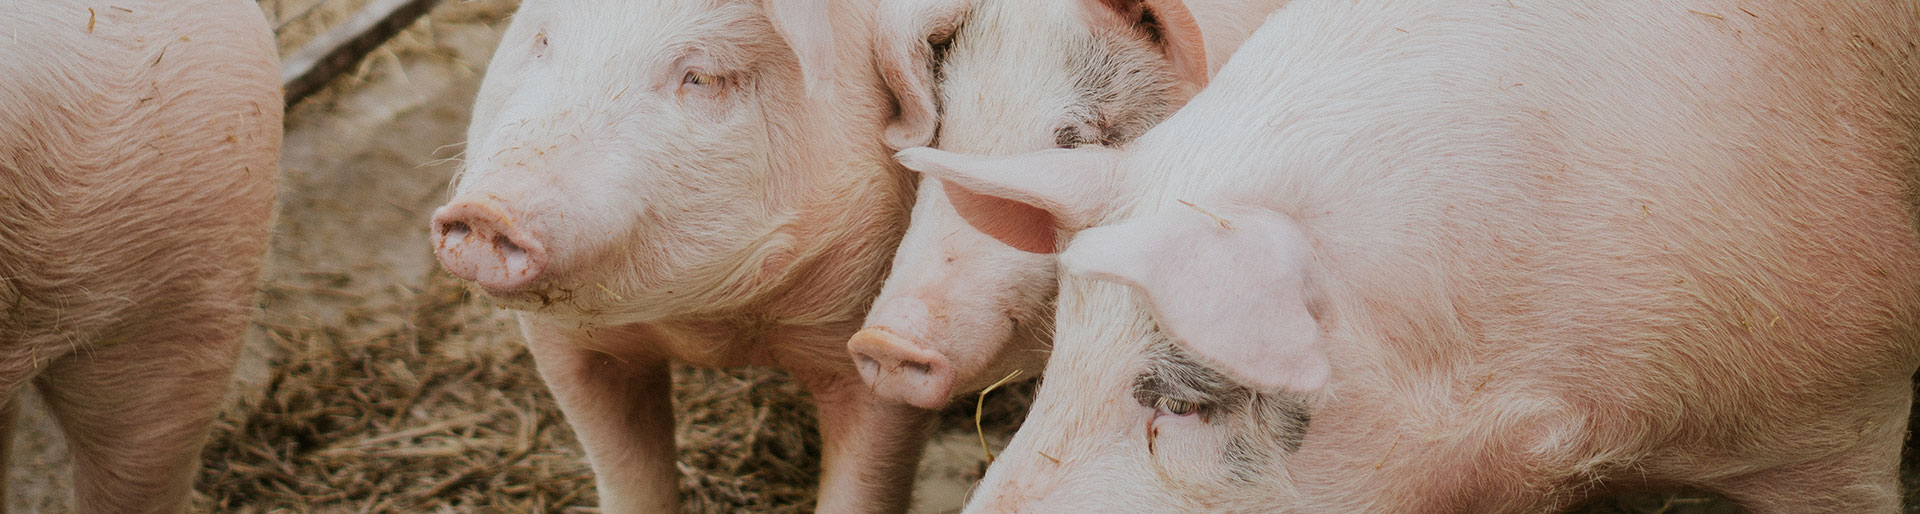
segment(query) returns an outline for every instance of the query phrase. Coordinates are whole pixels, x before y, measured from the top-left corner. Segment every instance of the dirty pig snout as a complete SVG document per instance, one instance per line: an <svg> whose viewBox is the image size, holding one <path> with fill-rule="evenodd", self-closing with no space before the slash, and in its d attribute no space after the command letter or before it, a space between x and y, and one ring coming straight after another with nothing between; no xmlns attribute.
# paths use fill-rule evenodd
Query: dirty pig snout
<svg viewBox="0 0 1920 514"><path fill-rule="evenodd" d="M955 376L953 367L945 356L887 328L870 326L856 333L849 342L849 349L862 376L880 395L923 408L936 409L945 405L953 391Z"/></svg>
<svg viewBox="0 0 1920 514"><path fill-rule="evenodd" d="M542 242L505 208L490 200L456 200L436 210L431 223L436 255L445 268L458 277L475 283L490 291L503 292L519 290L535 282L546 268L547 256Z"/></svg>

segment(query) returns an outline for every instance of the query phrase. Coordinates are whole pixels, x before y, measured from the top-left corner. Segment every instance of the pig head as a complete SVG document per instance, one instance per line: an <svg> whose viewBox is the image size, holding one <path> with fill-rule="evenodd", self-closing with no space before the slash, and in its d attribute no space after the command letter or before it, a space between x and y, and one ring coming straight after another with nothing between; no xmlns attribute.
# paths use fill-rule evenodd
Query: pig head
<svg viewBox="0 0 1920 514"><path fill-rule="evenodd" d="M825 233L870 229L873 222L844 222L862 213L822 203L826 195L854 195L883 199L892 193L886 166L848 152L874 148L872 131L809 129L860 126L849 122L872 97L870 84L834 83L837 60L823 2L798 0L722 2L530 1L520 8L497 50L475 103L464 170L456 179L454 196L432 219L436 253L447 269L511 308L602 324L631 323L741 306L788 282L790 269L825 252L802 243Z"/></svg>
<svg viewBox="0 0 1920 514"><path fill-rule="evenodd" d="M899 0L883 4L877 50L882 70L900 110L887 127L888 142L896 148L926 145L976 154L1008 154L1049 148L1125 144L1163 118L1205 84L1209 62L1195 18L1180 0L1130 1ZM1017 370L1036 376L1044 358L1054 287L1053 259L1045 254L1055 236L1049 227L1001 240L968 226L955 209L998 215L1031 207L950 189L936 179L922 179L905 239L894 256L891 272L862 329L848 344L864 378L879 394L928 408L940 407L954 394L978 389Z"/></svg>

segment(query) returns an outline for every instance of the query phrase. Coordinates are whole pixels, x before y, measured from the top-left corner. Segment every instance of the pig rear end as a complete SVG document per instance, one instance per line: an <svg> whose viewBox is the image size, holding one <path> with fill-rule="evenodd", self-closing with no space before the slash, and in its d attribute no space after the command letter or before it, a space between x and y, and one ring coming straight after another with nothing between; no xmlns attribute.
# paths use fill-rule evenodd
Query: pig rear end
<svg viewBox="0 0 1920 514"><path fill-rule="evenodd" d="M74 510L82 512L177 512L185 510L201 447L224 395L245 329L253 312L273 206L283 106L273 36L257 6L241 0L95 3L59 0L12 3L0 9L0 392L6 399L0 425L11 430L20 390L34 383L63 429L74 461Z"/></svg>

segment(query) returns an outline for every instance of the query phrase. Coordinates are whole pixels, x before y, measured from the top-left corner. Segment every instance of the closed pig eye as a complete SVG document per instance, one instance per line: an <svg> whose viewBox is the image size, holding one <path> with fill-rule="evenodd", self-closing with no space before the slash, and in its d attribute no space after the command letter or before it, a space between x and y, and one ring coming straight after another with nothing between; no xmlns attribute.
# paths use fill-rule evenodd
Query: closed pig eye
<svg viewBox="0 0 1920 514"><path fill-rule="evenodd" d="M697 71L689 70L684 76L681 84L689 86L716 87L720 85L723 79L717 75L702 73Z"/></svg>
<svg viewBox="0 0 1920 514"><path fill-rule="evenodd" d="M1054 132L1055 143L1058 148L1073 148L1096 143L1101 141L1102 135L1100 130L1090 124L1078 122L1072 122L1056 128Z"/></svg>
<svg viewBox="0 0 1920 514"><path fill-rule="evenodd" d="M718 108L722 103L718 101L727 98L732 87L732 78L727 74L708 71L705 65L688 63L682 65L679 71L679 81L675 90L683 100L700 100L696 103L712 108ZM710 61L703 64L711 65Z"/></svg>
<svg viewBox="0 0 1920 514"><path fill-rule="evenodd" d="M678 82L673 86L675 92L686 97L714 100L724 98L732 85L733 76L722 65L703 50L693 50L675 61L672 77L677 78Z"/></svg>
<svg viewBox="0 0 1920 514"><path fill-rule="evenodd" d="M1202 422L1207 421L1206 410L1204 406L1196 402L1183 401L1165 397L1161 397L1155 402L1155 406L1158 411L1156 415L1183 417L1198 416Z"/></svg>

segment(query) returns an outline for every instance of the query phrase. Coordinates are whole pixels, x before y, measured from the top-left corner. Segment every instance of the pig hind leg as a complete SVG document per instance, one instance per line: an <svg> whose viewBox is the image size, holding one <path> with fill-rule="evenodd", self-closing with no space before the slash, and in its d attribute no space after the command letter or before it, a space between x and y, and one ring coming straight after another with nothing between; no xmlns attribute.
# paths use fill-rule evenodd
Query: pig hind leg
<svg viewBox="0 0 1920 514"><path fill-rule="evenodd" d="M53 416L63 428L74 463L74 509L79 512L183 512L186 508L201 449L226 393L244 325L227 322L181 324L182 329L153 332L130 339L82 348L55 361L35 380Z"/></svg>

